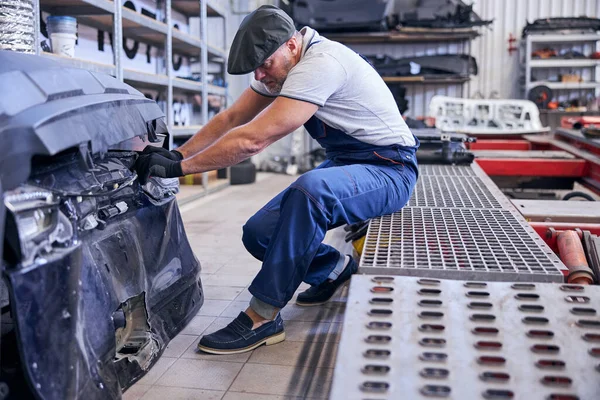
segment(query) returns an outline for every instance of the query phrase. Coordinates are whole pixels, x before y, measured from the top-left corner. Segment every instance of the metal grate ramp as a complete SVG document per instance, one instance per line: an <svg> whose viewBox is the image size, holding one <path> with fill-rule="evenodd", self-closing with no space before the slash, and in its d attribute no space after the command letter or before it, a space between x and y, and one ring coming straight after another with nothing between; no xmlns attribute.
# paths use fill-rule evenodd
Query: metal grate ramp
<svg viewBox="0 0 600 400"><path fill-rule="evenodd" d="M412 196L408 202L407 207L435 207L458 208L502 208L503 206L494 194L488 188L485 184L482 179L474 176L469 177L455 176L432 176L427 175L419 177Z"/></svg>
<svg viewBox="0 0 600 400"><path fill-rule="evenodd" d="M563 270L567 268L529 225L495 185L478 166L454 166L422 165L420 169L421 175L407 206L396 213L376 218L370 222L360 262L359 272L369 274L386 274L469 280L564 282Z"/></svg>
<svg viewBox="0 0 600 400"><path fill-rule="evenodd" d="M559 268L562 263L531 228L517 220L510 211L493 209L439 208L405 208L399 212L372 220L363 250L359 272L371 274L387 274L462 279L518 281L563 282L563 275Z"/></svg>
<svg viewBox="0 0 600 400"><path fill-rule="evenodd" d="M600 287L531 283L480 282L385 276L378 277L354 275L351 281L348 304L352 311L345 314L344 325L336 363L330 400L379 400L448 398L455 399L545 399L584 400L597 398L600 388Z"/></svg>
<svg viewBox="0 0 600 400"><path fill-rule="evenodd" d="M472 176L476 176L475 172L471 166L440 165L432 165L424 164L419 166L419 172L420 176L461 176L465 177Z"/></svg>

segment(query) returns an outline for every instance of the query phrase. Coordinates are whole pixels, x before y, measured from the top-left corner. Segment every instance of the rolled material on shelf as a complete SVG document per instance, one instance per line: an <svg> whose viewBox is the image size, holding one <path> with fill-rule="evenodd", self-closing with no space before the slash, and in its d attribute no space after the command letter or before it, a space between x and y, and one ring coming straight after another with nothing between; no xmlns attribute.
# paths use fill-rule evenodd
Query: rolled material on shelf
<svg viewBox="0 0 600 400"><path fill-rule="evenodd" d="M557 243L561 260L569 270L569 273L567 279L569 283L582 284L592 284L595 280L594 275L588 264L580 237L576 231L568 230L560 233L557 238Z"/></svg>
<svg viewBox="0 0 600 400"><path fill-rule="evenodd" d="M0 2L0 50L9 50L28 53L35 53L35 13L33 0L4 0Z"/></svg>

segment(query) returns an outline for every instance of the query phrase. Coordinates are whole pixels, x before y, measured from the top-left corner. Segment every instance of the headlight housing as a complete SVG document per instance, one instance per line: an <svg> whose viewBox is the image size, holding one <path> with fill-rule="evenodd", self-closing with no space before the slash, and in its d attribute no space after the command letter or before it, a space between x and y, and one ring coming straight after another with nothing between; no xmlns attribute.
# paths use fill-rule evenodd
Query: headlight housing
<svg viewBox="0 0 600 400"><path fill-rule="evenodd" d="M52 252L54 243L65 244L73 235L72 224L59 208L59 199L51 192L43 190L28 185L24 185L4 195L4 204L7 210L7 225L5 233L9 249L14 259L8 261L27 265L33 263L36 258Z"/></svg>

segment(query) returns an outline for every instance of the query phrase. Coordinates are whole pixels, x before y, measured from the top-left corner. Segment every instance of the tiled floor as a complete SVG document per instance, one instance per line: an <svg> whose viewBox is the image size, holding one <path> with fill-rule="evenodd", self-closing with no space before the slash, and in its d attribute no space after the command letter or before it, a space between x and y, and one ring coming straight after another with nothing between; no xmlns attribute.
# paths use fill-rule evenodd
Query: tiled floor
<svg viewBox="0 0 600 400"><path fill-rule="evenodd" d="M286 340L279 344L267 347L263 346L249 353L221 356L196 352L196 345L201 335L222 328L248 306L250 295L247 288L261 265L246 252L241 242L241 227L246 220L272 197L289 185L295 178L283 175L260 174L256 184L235 186L180 207L189 240L202 266L202 279L205 291L205 302L198 314L179 336L173 339L161 358L145 377L127 391L122 398L126 400L244 400L327 399L330 388L345 306L345 292L339 294L334 300L324 306L307 308L295 306L294 299L282 311L286 332ZM348 247L341 248L340 232L331 231L327 238L327 242L346 252ZM303 284L298 291L304 290L307 286Z"/></svg>

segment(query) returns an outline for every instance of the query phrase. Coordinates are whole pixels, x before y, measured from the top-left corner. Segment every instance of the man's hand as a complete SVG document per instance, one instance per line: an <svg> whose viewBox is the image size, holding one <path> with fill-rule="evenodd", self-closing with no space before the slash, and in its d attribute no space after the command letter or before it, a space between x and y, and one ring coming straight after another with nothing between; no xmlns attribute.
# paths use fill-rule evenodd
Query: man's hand
<svg viewBox="0 0 600 400"><path fill-rule="evenodd" d="M161 147L153 146L149 145L144 148L141 155L158 154L173 161L180 161L184 159L183 155L179 151L175 150L170 151Z"/></svg>
<svg viewBox="0 0 600 400"><path fill-rule="evenodd" d="M145 184L150 176L165 178L167 178L183 176L181 165L181 161L175 161L164 157L156 152L153 153L140 155L136 161L135 165L135 169L138 175L140 184Z"/></svg>

